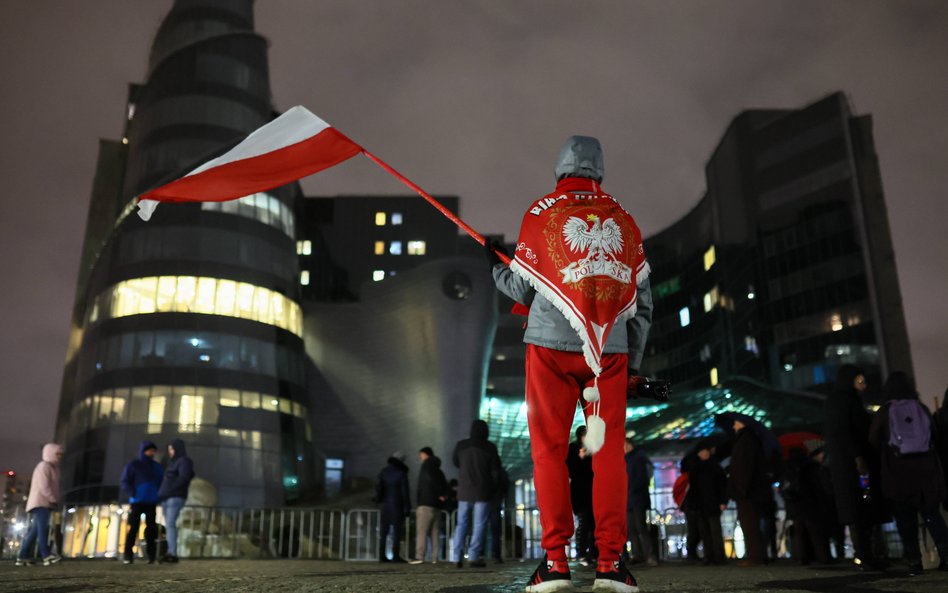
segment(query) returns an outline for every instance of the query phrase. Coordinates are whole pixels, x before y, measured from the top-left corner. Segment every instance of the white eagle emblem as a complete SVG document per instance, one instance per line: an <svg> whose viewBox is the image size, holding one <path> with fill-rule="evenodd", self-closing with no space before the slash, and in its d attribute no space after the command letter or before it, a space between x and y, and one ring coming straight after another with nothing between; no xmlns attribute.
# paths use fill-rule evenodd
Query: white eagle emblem
<svg viewBox="0 0 948 593"><path fill-rule="evenodd" d="M608 276L624 283L631 283L631 268L618 260L617 256L622 252L624 245L621 227L612 217L601 222L600 217L594 214L589 214L586 221L574 216L570 217L563 226L563 235L566 243L572 252L582 252L588 250L586 257L572 263L561 271L564 275L564 283L576 282L590 276ZM591 227L587 221L592 222Z"/></svg>

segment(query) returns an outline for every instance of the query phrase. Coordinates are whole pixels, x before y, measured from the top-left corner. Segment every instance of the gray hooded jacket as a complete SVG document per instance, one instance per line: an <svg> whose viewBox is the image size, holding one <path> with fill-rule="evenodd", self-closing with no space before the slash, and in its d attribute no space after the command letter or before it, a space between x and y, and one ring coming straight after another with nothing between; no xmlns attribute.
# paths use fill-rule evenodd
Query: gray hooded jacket
<svg viewBox="0 0 948 593"><path fill-rule="evenodd" d="M496 264L492 271L494 280L499 290L512 299L530 308L524 342L560 351L582 352L582 341L563 314L546 298L538 294L526 280L513 272L506 265ZM649 281L647 277L637 284L637 309L634 317L613 326L603 350L604 353L627 353L629 357L628 365L630 369L640 370L652 317L653 304ZM558 180L568 177L588 178L600 182L604 174L602 152L599 142L594 137L574 136L569 138L560 153L555 168L555 173Z"/></svg>

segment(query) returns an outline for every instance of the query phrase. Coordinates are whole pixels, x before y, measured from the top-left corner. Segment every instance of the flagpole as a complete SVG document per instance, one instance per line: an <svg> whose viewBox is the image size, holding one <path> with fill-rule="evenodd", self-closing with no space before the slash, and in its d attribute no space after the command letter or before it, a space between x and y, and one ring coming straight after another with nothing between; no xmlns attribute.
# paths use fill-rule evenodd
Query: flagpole
<svg viewBox="0 0 948 593"><path fill-rule="evenodd" d="M482 245L486 245L486 240L484 236L477 232L423 189L373 154L364 148L361 150L364 155L402 183L416 192L444 215L478 242ZM505 254L494 250L495 255L500 258L503 263L510 264L511 258Z"/></svg>

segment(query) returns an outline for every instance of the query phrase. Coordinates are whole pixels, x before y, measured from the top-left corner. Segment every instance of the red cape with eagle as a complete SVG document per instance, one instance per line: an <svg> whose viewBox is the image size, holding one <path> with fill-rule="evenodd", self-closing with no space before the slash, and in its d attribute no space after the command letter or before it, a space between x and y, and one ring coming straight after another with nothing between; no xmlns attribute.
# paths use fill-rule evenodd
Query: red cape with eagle
<svg viewBox="0 0 948 593"><path fill-rule="evenodd" d="M645 258L640 232L634 220L611 195L603 193L597 181L581 178L566 178L558 182L556 190L532 204L524 215L511 270L526 279L536 291L552 302L564 315L581 338L587 364L598 376L603 348L614 323L633 317L636 309L636 284L648 275L649 268Z"/></svg>

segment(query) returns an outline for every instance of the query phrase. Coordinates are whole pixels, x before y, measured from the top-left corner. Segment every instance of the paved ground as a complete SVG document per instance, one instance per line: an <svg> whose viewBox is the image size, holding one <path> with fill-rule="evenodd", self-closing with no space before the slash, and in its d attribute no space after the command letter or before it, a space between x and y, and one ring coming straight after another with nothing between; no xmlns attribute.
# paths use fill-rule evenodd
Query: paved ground
<svg viewBox="0 0 948 593"><path fill-rule="evenodd" d="M521 591L533 568L532 564L508 563L483 569L458 569L448 564L412 566L297 560L222 560L186 561L176 565L151 566L143 564L124 566L115 561L99 560L73 560L49 567L15 567L12 561L0 561L0 591L65 593L90 591L147 593L194 592L237 592L252 591L275 592L434 593L512 593ZM885 573L860 573L840 567L813 569L787 564L743 570L734 566L708 568L676 564L641 570L636 573L642 592L705 593L793 592L868 593L906 592L917 593L943 593L948 591L948 573L931 572L910 579L898 565ZM573 573L574 583L582 593L590 591L594 572L577 566Z"/></svg>

